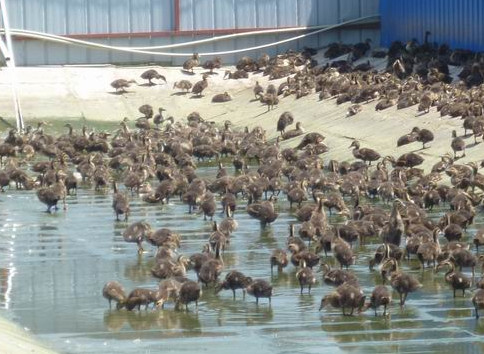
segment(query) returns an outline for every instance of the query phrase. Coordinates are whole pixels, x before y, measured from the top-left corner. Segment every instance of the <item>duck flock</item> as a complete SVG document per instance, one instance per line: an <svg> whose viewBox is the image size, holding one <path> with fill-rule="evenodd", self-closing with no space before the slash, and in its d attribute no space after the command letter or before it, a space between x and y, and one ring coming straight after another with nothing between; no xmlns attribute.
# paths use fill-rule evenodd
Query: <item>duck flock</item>
<svg viewBox="0 0 484 354"><path fill-rule="evenodd" d="M55 212L60 202L67 211L67 199L74 198L81 181L98 191L113 193L112 208L117 221L127 223L123 235L125 241L136 244L138 253L143 255L146 242L156 247L155 263L150 273L161 282L156 289L137 288L127 293L117 280L108 281L102 290L103 296L118 309L139 310L142 305L160 308L171 302L179 309L199 300L203 291L232 290L234 299L238 289L258 299L270 299L274 292L270 279L258 279L224 265L224 251L231 247L231 238L237 237L237 214L245 213L258 220L263 228L277 221L282 203L288 203L292 219L285 247L273 249L270 258L260 260L261 267L270 267L272 272L285 272L287 267L295 267L301 295L311 292L320 277L335 290L322 298L319 311L329 305L348 315L382 307L384 315L388 314L394 296L398 296L398 306L404 307L407 296L423 287L417 278L407 272L410 258L418 259L421 269L446 270L441 280L449 285L454 297L475 289L471 300L477 319L484 304L484 281L476 279L475 270L484 260L478 248L484 244L484 229L479 230L471 240L467 231L480 211L484 189L484 175L479 173L480 161L459 164L458 159L465 155L466 142L453 131L448 143L454 153L442 156L428 172L418 167L424 160L418 153L408 153L397 157L385 156L355 140L349 145L354 159L346 161L324 160L324 154L332 147L325 144L323 133L305 131L295 119L291 112L282 113L269 133L260 127L236 129L228 119L220 126L194 111L184 119L165 118L161 107L156 115L152 106L144 105L138 109L143 114L130 129L128 119L120 121L120 129L113 133L91 131L86 127L77 132L67 123L67 134L55 136L44 133L44 124L18 132L12 128L0 144L0 188L35 189L39 201L45 204L48 212ZM272 84L265 88L257 83L253 91L256 99L271 108L288 95L299 97L317 93L322 101L335 97L338 104L352 101L347 115L354 115L364 109L364 102L378 100L376 110L395 106L402 108L415 105L418 112L427 112L434 106L443 116L462 117L465 136L471 130L477 144L483 132L483 92L484 63L478 54L429 43L427 34L425 42L393 43L387 52L371 51L369 41L352 46L331 44L325 54L330 58L346 57L318 67L312 48L272 57L264 55L256 61L246 56L238 62L235 72L225 71L226 79L242 79L259 71L273 79L288 78L278 87ZM138 198L147 204L167 204L176 199L186 204L188 213L196 213L214 226L199 254L184 254L184 235L166 228L154 230L147 221L130 222L132 201ZM352 267L361 262L358 257L360 248L368 244L378 245L368 265L369 272L380 271L381 279L371 294L364 294ZM188 80L177 81L172 88L202 96L208 77L222 67L220 58L204 62L202 80L193 84ZM416 126L395 141L395 149L405 144L420 143L425 150L434 140L433 132ZM369 62L357 65L353 62L371 56L389 58L385 72L374 71ZM197 164L213 161L219 166L213 176L198 176ZM141 75L151 87L153 80L168 80L152 68ZM189 74L201 63L195 53L182 67ZM134 80L118 79L110 85L121 94ZM448 65L462 65L459 82L452 82ZM428 212L438 205L448 209L440 219L432 219ZM214 96L213 102L225 102L231 99L227 92ZM294 147L281 148L280 140L295 140ZM226 216L219 223L212 219L217 212ZM328 215L339 214L338 222L330 223ZM278 135L275 140L266 139L268 135ZM224 164L233 165L234 174ZM330 264L335 262L340 267L332 269ZM470 268L471 274L461 272Z"/></svg>

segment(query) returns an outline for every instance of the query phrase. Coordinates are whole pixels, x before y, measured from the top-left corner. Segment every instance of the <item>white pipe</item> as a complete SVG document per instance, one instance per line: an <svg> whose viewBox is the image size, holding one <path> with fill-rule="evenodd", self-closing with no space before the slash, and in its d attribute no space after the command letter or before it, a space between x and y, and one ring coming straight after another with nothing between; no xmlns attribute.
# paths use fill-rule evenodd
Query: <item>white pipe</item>
<svg viewBox="0 0 484 354"><path fill-rule="evenodd" d="M141 54L160 56L187 57L193 55L190 53L156 52L128 47L111 46L98 43L71 38L45 33L33 31L15 29L11 32L16 35L20 35L31 38L50 41L63 44L70 44L102 49ZM380 15L371 15L343 22L335 25L327 26L318 30L286 39L257 46L227 51L198 53L202 56L227 55L249 51L262 49L282 44L304 38L309 36L328 31L351 24L377 18ZM301 28L279 29L267 30L238 33L194 41L164 46L150 47L139 47L142 48L156 49L165 48L173 48L185 46L191 46L212 41L216 42L222 40L244 36L266 34L275 34L284 32L301 30Z"/></svg>
<svg viewBox="0 0 484 354"><path fill-rule="evenodd" d="M3 43L2 47L2 52L5 51L4 55L10 80L13 100L14 104L16 118L17 128L18 131L23 131L24 127L23 117L22 115L20 103L17 92L17 84L15 72L15 60L8 17L8 14L5 2L5 0L0 0L0 7L1 15L3 23L6 43Z"/></svg>

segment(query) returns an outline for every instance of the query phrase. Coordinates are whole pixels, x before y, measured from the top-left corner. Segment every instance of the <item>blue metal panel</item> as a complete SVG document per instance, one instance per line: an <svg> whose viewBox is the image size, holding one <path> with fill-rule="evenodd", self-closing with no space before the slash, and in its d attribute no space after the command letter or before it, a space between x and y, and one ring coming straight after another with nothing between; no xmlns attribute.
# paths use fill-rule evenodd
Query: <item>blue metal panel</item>
<svg viewBox="0 0 484 354"><path fill-rule="evenodd" d="M298 26L312 26L317 24L317 20L318 14L317 6L318 0L297 0L298 10L297 8L298 18Z"/></svg>
<svg viewBox="0 0 484 354"><path fill-rule="evenodd" d="M270 28L278 26L277 19L277 7L276 0L260 0L256 2L256 22L258 28Z"/></svg>
<svg viewBox="0 0 484 354"><path fill-rule="evenodd" d="M24 28L23 19L23 12L24 14L22 0L11 0L6 2L7 12L8 10L9 16L10 26L13 28Z"/></svg>
<svg viewBox="0 0 484 354"><path fill-rule="evenodd" d="M119 32L123 33L129 32L130 27L129 22L130 24L129 7L129 0L109 0L110 32L115 33Z"/></svg>
<svg viewBox="0 0 484 354"><path fill-rule="evenodd" d="M66 0L57 0L55 1L46 1L45 4L46 26L46 30L48 33L61 34L66 34Z"/></svg>
<svg viewBox="0 0 484 354"><path fill-rule="evenodd" d="M107 5L108 3L104 0L88 0L88 7L87 12L88 28L90 33L109 33L109 15L107 9Z"/></svg>
<svg viewBox="0 0 484 354"><path fill-rule="evenodd" d="M151 4L150 11L152 19L152 31L164 31L173 29L172 21L173 17L173 0L150 0Z"/></svg>
<svg viewBox="0 0 484 354"><path fill-rule="evenodd" d="M131 6L130 10L131 16L131 32L147 32L151 30L151 25L150 0L131 0ZM112 22L117 20L115 19L111 19Z"/></svg>
<svg viewBox="0 0 484 354"><path fill-rule="evenodd" d="M293 0L277 0L277 27L292 27L297 26L297 2Z"/></svg>
<svg viewBox="0 0 484 354"><path fill-rule="evenodd" d="M194 28L193 17L193 0L180 0L180 30L193 30Z"/></svg>
<svg viewBox="0 0 484 354"><path fill-rule="evenodd" d="M361 0L339 0L340 4L340 14L339 19L342 23L343 22L360 17L361 7Z"/></svg>
<svg viewBox="0 0 484 354"><path fill-rule="evenodd" d="M234 0L235 6L235 28L256 28L255 4L256 0Z"/></svg>
<svg viewBox="0 0 484 354"><path fill-rule="evenodd" d="M45 19L45 9L42 2L38 1L24 1L23 5L24 9L24 22L25 28L29 30L40 31L45 31L45 25L44 27Z"/></svg>
<svg viewBox="0 0 484 354"><path fill-rule="evenodd" d="M45 44L46 63L52 65L61 65L66 63L67 61L67 49L65 45L54 43L47 43L49 44Z"/></svg>
<svg viewBox="0 0 484 354"><path fill-rule="evenodd" d="M87 25L87 4L86 0L69 0L69 5L67 8L67 34L76 34L87 33L88 30Z"/></svg>
<svg viewBox="0 0 484 354"><path fill-rule="evenodd" d="M193 26L195 30L203 29L201 30L210 29L214 29L214 0L197 0L193 2L193 18L194 24Z"/></svg>
<svg viewBox="0 0 484 354"><path fill-rule="evenodd" d="M235 9L234 0L215 0L214 13L214 25L216 29L220 29L233 28L235 27Z"/></svg>
<svg viewBox="0 0 484 354"><path fill-rule="evenodd" d="M430 41L440 43L447 43L454 48L460 47L480 51L484 50L484 43L482 21L484 17L484 6L482 0L453 1L449 0L428 0L424 1L412 0L400 1L380 0L380 8L382 27L382 44L387 46L396 40L405 41L415 38L422 43L426 31L431 31Z"/></svg>
<svg viewBox="0 0 484 354"><path fill-rule="evenodd" d="M339 22L340 13L339 11L340 7L339 5L339 1L329 0L320 0L318 6L318 24L323 25L331 25Z"/></svg>

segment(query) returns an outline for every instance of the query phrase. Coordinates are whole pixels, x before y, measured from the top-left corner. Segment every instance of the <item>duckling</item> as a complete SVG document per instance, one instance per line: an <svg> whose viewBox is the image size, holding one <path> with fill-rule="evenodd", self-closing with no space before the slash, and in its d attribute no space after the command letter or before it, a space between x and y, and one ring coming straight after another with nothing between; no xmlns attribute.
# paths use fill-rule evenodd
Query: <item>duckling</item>
<svg viewBox="0 0 484 354"><path fill-rule="evenodd" d="M263 104L266 104L268 108L267 111L269 111L274 108L275 105L278 105L279 101L278 97L274 94L265 94L260 98L260 102Z"/></svg>
<svg viewBox="0 0 484 354"><path fill-rule="evenodd" d="M149 289L141 288L137 288L131 291L123 305L125 306L128 311L132 311L137 306L139 312L141 305L145 305L145 310L149 309L148 308L149 304L157 302L157 292Z"/></svg>
<svg viewBox="0 0 484 354"><path fill-rule="evenodd" d="M304 259L301 259L300 264L300 268L296 274L296 278L297 278L300 285L300 290L301 296L305 285L309 286L308 287L308 294L310 294L312 285L316 284L316 278L311 268L307 267Z"/></svg>
<svg viewBox="0 0 484 354"><path fill-rule="evenodd" d="M339 228L337 228L337 234L336 238L332 242L332 251L336 259L340 265L340 270L345 266L347 270L349 266L355 263L356 256L354 255L352 250L348 243L342 240L339 233Z"/></svg>
<svg viewBox="0 0 484 354"><path fill-rule="evenodd" d="M42 187L37 190L37 196L39 200L47 206L47 212L51 213L53 208L57 211L57 204L59 200L62 200L64 205L64 210L67 210L66 201L67 191L62 177L59 172L56 172L56 182L52 185L48 187Z"/></svg>
<svg viewBox="0 0 484 354"><path fill-rule="evenodd" d="M307 200L306 189L307 182L306 181L302 181L299 186L296 186L287 192L287 198L290 203L290 209L292 209L292 207L293 203L297 203L300 208L302 202L306 200Z"/></svg>
<svg viewBox="0 0 484 354"><path fill-rule="evenodd" d="M307 146L311 144L320 144L324 141L325 137L319 133L315 132L311 132L306 134L301 141L297 146L296 149L301 150L305 148Z"/></svg>
<svg viewBox="0 0 484 354"><path fill-rule="evenodd" d="M282 138L283 140L287 140L292 139L303 134L304 134L304 130L302 127L302 123L297 121L295 129L290 130L282 134Z"/></svg>
<svg viewBox="0 0 484 354"><path fill-rule="evenodd" d="M362 160L366 163L368 160L370 166L372 161L376 161L380 159L380 154L374 150L367 148L360 148L360 143L356 140L354 140L350 146L351 149L353 146L353 156L358 159Z"/></svg>
<svg viewBox="0 0 484 354"><path fill-rule="evenodd" d="M422 149L426 149L427 147L424 145L426 144L433 141L434 139L434 135L430 130L426 129L419 129L418 127L414 127L412 131L418 134L417 137L417 141L421 142L422 144Z"/></svg>
<svg viewBox="0 0 484 354"><path fill-rule="evenodd" d="M469 288L471 284L471 280L461 273L455 271L455 264L451 261L447 260L438 264L436 271L448 265L449 269L445 274L445 279L448 284L453 288L453 297L456 298L456 290L462 290L463 296L465 296L465 290Z"/></svg>
<svg viewBox="0 0 484 354"><path fill-rule="evenodd" d="M465 141L461 137L457 137L457 133L454 129L452 132L452 137L453 139L451 143L451 147L454 153L454 159L457 159L457 152L458 152L462 151L462 155L459 157L465 157L465 153L466 145Z"/></svg>
<svg viewBox="0 0 484 354"><path fill-rule="evenodd" d="M291 258L291 262L294 266L298 267L303 259L308 267L311 268L315 266L319 263L320 259L318 255L313 252L308 251L304 243L304 247L302 250L296 243L292 243L288 245L288 249L292 254Z"/></svg>
<svg viewBox="0 0 484 354"><path fill-rule="evenodd" d="M413 276L398 270L398 264L395 259L389 258L381 265L383 281L387 280L387 276L390 281L392 288L399 293L400 299L400 306L403 307L407 298L408 294L417 290L423 285Z"/></svg>
<svg viewBox="0 0 484 354"><path fill-rule="evenodd" d="M476 266L478 262L478 258L474 255L467 249L459 248L451 253L449 260L453 262L457 267L458 265L461 271L463 267L470 267L472 272L472 278L474 278L475 274L475 266Z"/></svg>
<svg viewBox="0 0 484 354"><path fill-rule="evenodd" d="M214 254L211 253L210 243L209 245L208 243L204 245L201 253L196 253L191 255L189 258L190 263L198 278L199 273L201 268L204 263L210 259L214 259Z"/></svg>
<svg viewBox="0 0 484 354"><path fill-rule="evenodd" d="M375 316L378 316L377 311L380 306L384 306L383 316L387 316L387 307L392 303L392 297L391 293L387 287L383 285L377 285L374 289L372 293L370 298L370 302L365 306L368 308L373 308L375 312Z"/></svg>
<svg viewBox="0 0 484 354"><path fill-rule="evenodd" d="M256 299L256 304L260 303L259 302L259 298L268 298L269 300L269 305L271 302L271 298L273 294L273 288L271 284L267 281L263 279L254 279L250 284L246 286L246 292L250 295L254 296Z"/></svg>
<svg viewBox="0 0 484 354"><path fill-rule="evenodd" d="M216 284L217 280L223 269L223 263L219 255L219 250L217 247L215 258L210 258L203 263L198 274L198 278L199 282L203 283L207 288L209 284Z"/></svg>
<svg viewBox="0 0 484 354"><path fill-rule="evenodd" d="M208 83L207 79L208 77L205 73L202 77L202 80L197 82L194 84L191 92L195 95L199 97L203 96L202 95L202 92L208 87Z"/></svg>
<svg viewBox="0 0 484 354"><path fill-rule="evenodd" d="M201 66L205 69L210 70L209 74L213 74L213 70L216 69L220 69L222 64L222 59L218 56L212 60L208 60Z"/></svg>
<svg viewBox="0 0 484 354"><path fill-rule="evenodd" d="M229 272L226 276L224 281L216 286L216 294L222 290L232 290L233 294L234 301L236 297L235 289L242 289L244 298L245 296L245 288L252 282L252 278L246 276L242 273L234 270Z"/></svg>
<svg viewBox="0 0 484 354"><path fill-rule="evenodd" d="M167 82L165 77L157 72L155 69L149 69L142 73L141 76L142 79L148 80L148 85L151 86L155 85L156 84L151 81L154 79L159 79L163 80L165 83Z"/></svg>
<svg viewBox="0 0 484 354"><path fill-rule="evenodd" d="M276 220L279 214L275 212L274 204L277 200L276 196L272 195L268 201L264 201L259 203L252 203L247 206L247 213L251 216L261 221L261 225L265 226L267 224L271 223Z"/></svg>
<svg viewBox="0 0 484 354"><path fill-rule="evenodd" d="M277 124L277 131L281 133L281 137L285 133L285 129L294 122L294 118L291 112L285 111L287 112L283 112L279 117Z"/></svg>
<svg viewBox="0 0 484 354"><path fill-rule="evenodd" d="M200 205L200 211L203 212L204 216L204 221L208 220L207 219L207 216L211 218L209 219L212 220L216 210L216 206L215 197L211 192L206 192L203 197L202 201Z"/></svg>
<svg viewBox="0 0 484 354"><path fill-rule="evenodd" d="M195 67L199 66L200 62L199 59L199 55L198 53L194 53L190 59L186 60L183 64L183 69L186 71L191 71L192 74L194 74L194 67Z"/></svg>
<svg viewBox="0 0 484 354"><path fill-rule="evenodd" d="M330 294L325 296L321 301L319 311L321 311L325 306L330 305L335 308L342 308L343 316L347 316L346 309L352 309L348 315L352 316L355 308L362 310L366 298L363 293L359 287L351 284L344 283L337 288L334 292Z"/></svg>
<svg viewBox="0 0 484 354"><path fill-rule="evenodd" d="M358 280L356 275L346 270L338 269L331 269L330 265L326 263L322 263L321 268L323 271L323 279L326 284L333 286L339 286L345 283L358 284Z"/></svg>
<svg viewBox="0 0 484 354"><path fill-rule="evenodd" d="M282 272L283 268L287 267L288 263L288 260L287 255L285 251L281 249L276 249L272 251L270 258L271 271L271 275L273 275L273 267L277 265L278 271L278 272Z"/></svg>
<svg viewBox="0 0 484 354"><path fill-rule="evenodd" d="M428 265L431 262L433 262L434 271L436 267L436 261L438 257L441 252L438 236L440 232L440 228L435 228L433 231L433 240L431 241L424 242L418 247L417 252L417 256L421 263L422 269L425 269L425 261Z"/></svg>
<svg viewBox="0 0 484 354"><path fill-rule="evenodd" d="M117 304L115 308L119 309L121 308L123 303L126 301L126 297L124 289L120 283L116 281L110 281L105 284L103 288L102 293L103 297L107 299L109 302L109 307L111 310L111 303L113 299Z"/></svg>
<svg viewBox="0 0 484 354"><path fill-rule="evenodd" d="M260 85L258 81L256 81L256 84L253 89L253 92L256 100L260 100L260 99L263 95L264 91L263 87Z"/></svg>
<svg viewBox="0 0 484 354"><path fill-rule="evenodd" d="M476 253L478 253L478 247L484 245L484 229L482 228L478 230L474 237L473 242L476 248Z"/></svg>
<svg viewBox="0 0 484 354"><path fill-rule="evenodd" d="M186 277L186 268L189 263L189 259L182 255L178 256L176 260L173 260L170 256L174 253L168 248L162 247L158 249L155 259L157 263L151 268L151 272L153 276L160 279L164 279L174 277Z"/></svg>
<svg viewBox="0 0 484 354"><path fill-rule="evenodd" d="M116 215L116 220L119 221L119 215L123 215L124 213L124 221L127 222L128 220L129 213L130 211L129 202L126 196L118 191L117 189L117 185L115 181L113 181L113 198L112 207Z"/></svg>
<svg viewBox="0 0 484 354"><path fill-rule="evenodd" d="M137 243L138 247L138 253L140 254L144 251L142 247L142 243L143 241L151 231L151 226L147 222L143 221L139 221L134 223L133 223L127 227L123 233L123 239L127 242L133 243Z"/></svg>
<svg viewBox="0 0 484 354"><path fill-rule="evenodd" d="M369 262L369 270L373 270L374 266L382 263L385 259L390 258L397 259L395 260L400 261L403 257L403 251L397 246L390 243L380 245L376 250L374 256Z"/></svg>
<svg viewBox="0 0 484 354"><path fill-rule="evenodd" d="M236 80L244 78L248 78L248 75L247 71L243 70L236 70L236 71L232 73L230 70L226 70L225 72L224 79L226 78L230 79L234 79Z"/></svg>
<svg viewBox="0 0 484 354"><path fill-rule="evenodd" d="M136 80L132 80L118 79L112 82L111 81L111 86L114 88L116 93L120 92L123 93L127 93L126 88L130 87L130 86L132 83L137 84Z"/></svg>
<svg viewBox="0 0 484 354"><path fill-rule="evenodd" d="M159 308L161 307L163 309L166 302L170 300L176 302L179 295L180 289L182 285L186 280L179 278L171 278L169 279L165 279L160 282L158 290L157 297L156 307Z"/></svg>
<svg viewBox="0 0 484 354"><path fill-rule="evenodd" d="M226 207L225 210L226 214L226 218L221 221L218 227L220 231L226 235L228 237L238 228L238 224L236 220L233 218L232 211L230 207Z"/></svg>
<svg viewBox="0 0 484 354"><path fill-rule="evenodd" d="M363 106L359 104L352 104L348 109L347 114L348 118L349 116L353 116L362 111L363 110Z"/></svg>
<svg viewBox="0 0 484 354"><path fill-rule="evenodd" d="M181 239L180 235L171 230L167 228L162 228L152 232L151 233L151 229L147 231L145 237L148 242L154 246L159 247L168 246L177 248L180 247L180 243Z"/></svg>
<svg viewBox="0 0 484 354"><path fill-rule="evenodd" d="M232 100L232 98L227 92L223 92L225 93L215 95L212 99L212 103L219 103L228 102Z"/></svg>
<svg viewBox="0 0 484 354"><path fill-rule="evenodd" d="M193 85L190 81L186 80L181 80L176 82L175 82L173 86L173 89L177 88L181 90L185 90L187 94L190 90L191 90Z"/></svg>
<svg viewBox="0 0 484 354"><path fill-rule="evenodd" d="M479 317L479 311L480 309L484 309L484 289L478 289L475 293L472 298L472 302L474 306L475 310L475 315L477 320Z"/></svg>
<svg viewBox="0 0 484 354"><path fill-rule="evenodd" d="M179 309L180 305L185 305L186 312L188 309L188 305L191 301L196 303L196 308L198 308L198 301L201 297L202 291L198 283L194 282L195 281L188 280L181 285L177 299L175 309Z"/></svg>

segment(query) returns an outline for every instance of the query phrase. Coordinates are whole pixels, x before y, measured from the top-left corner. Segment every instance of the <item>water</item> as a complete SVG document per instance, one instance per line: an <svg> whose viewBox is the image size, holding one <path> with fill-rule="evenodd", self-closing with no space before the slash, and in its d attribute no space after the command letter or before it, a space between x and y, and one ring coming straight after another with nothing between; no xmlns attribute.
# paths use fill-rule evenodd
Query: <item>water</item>
<svg viewBox="0 0 484 354"><path fill-rule="evenodd" d="M418 277L424 286L419 292L410 294L405 308L401 311L396 304L399 295L395 294L390 318L374 317L372 309L355 317L342 317L340 310L327 308L318 313L321 298L334 289L322 283L322 274L318 272L318 283L310 295L300 295L292 264L282 274L275 274L272 280L275 290L271 305L263 298L258 306L250 295L244 300L240 291L235 302L229 290L215 295L213 289L204 290L198 311L191 304L189 313L174 311L172 304L167 304L164 310L133 312L109 310L107 301L100 294L105 281L119 280L128 292L135 287L157 288L158 280L149 273L154 261L155 248L145 244L146 253L138 257L136 245L123 242L124 222L115 222L111 206L111 193L97 193L89 188L80 188L77 196L68 197L68 210L48 215L33 191L8 190L0 195L0 306L5 309L2 313L30 330L59 351L73 353L183 352L244 353L251 351L262 353L378 352L484 352L484 320L475 321L470 296L453 298L451 290L444 282L442 273L435 274L432 270L419 271L417 261L405 262L402 268ZM271 279L268 261L271 250L285 245L289 224L296 219L287 208L288 203L283 200L279 202L280 216L273 225L261 230L259 223L241 210L245 207L242 200L235 217L239 225L224 256L226 270L236 269L255 278ZM188 255L200 251L211 231L211 224L200 215L187 213L187 207L176 200L165 206L144 204L138 197L132 197L130 222L146 219L154 228L169 227L182 235L181 253ZM381 282L378 272L368 271L368 261L378 244L357 247L357 265L350 268L357 274L364 291L369 295L375 284ZM466 236L470 238L483 221L480 214ZM214 175L214 167L206 167L199 170L200 175ZM443 210L433 212L433 218L439 218ZM224 217L218 213L214 219L220 220ZM191 270L188 277L195 279L195 275ZM332 216L331 222L342 221Z"/></svg>

